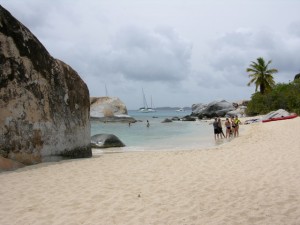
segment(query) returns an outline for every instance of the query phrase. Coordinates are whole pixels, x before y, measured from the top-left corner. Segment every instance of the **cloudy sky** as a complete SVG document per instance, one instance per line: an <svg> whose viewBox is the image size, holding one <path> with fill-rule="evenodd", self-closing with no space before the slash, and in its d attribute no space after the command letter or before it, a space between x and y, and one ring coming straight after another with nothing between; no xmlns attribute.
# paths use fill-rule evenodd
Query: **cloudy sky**
<svg viewBox="0 0 300 225"><path fill-rule="evenodd" d="M249 79L245 71L251 62L261 57L272 61L271 67L280 70L275 76L275 82L290 82L300 70L300 18L299 14L300 0L25 0L0 0L0 4L32 31L48 50L52 56L66 62L78 72L89 88L91 96L102 96L106 95L105 84L109 95L118 97L126 104L128 109L136 109L142 106L142 89L144 89L149 106L151 96L154 106L190 106L194 103L208 103L214 100L224 99L234 101L250 98L255 89L254 86L247 87Z"/></svg>

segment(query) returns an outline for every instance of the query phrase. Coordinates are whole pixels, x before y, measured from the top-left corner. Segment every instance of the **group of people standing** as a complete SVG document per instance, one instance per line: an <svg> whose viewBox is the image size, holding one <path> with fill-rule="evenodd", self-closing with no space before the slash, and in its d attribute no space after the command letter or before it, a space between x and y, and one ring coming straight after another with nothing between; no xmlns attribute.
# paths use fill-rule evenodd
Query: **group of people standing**
<svg viewBox="0 0 300 225"><path fill-rule="evenodd" d="M236 137L237 136L239 135L239 125L241 122L238 118L238 116L234 116L236 117L231 117L229 121L229 118L226 118L225 124L226 130L226 136L224 133L222 127L222 122L220 116L218 119L216 116L214 123L213 121L214 133L214 137L215 139L220 138L228 138L232 136Z"/></svg>

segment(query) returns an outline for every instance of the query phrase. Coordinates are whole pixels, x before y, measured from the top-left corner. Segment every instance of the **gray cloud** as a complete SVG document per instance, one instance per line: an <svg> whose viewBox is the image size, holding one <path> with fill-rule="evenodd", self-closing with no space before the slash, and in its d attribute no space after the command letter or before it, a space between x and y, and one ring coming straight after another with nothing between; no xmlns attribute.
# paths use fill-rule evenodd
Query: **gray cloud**
<svg viewBox="0 0 300 225"><path fill-rule="evenodd" d="M293 21L292 24L291 22L287 29L290 34L295 35L295 36L300 38L300 20L296 21Z"/></svg>
<svg viewBox="0 0 300 225"><path fill-rule="evenodd" d="M66 43L63 40L59 45L59 40L53 49L57 48L56 50L60 57L67 59L67 62L73 66L82 74L96 76L101 80L105 80L112 79L117 80L123 77L129 80L139 81L175 83L183 80L190 75L190 62L192 51L192 44L183 39L170 27L160 27L152 30L131 26L121 29L117 32L107 41L103 43L99 41L86 42L86 39L75 39Z"/></svg>
<svg viewBox="0 0 300 225"><path fill-rule="evenodd" d="M231 85L244 86L248 81L248 77L245 69L250 65L251 61L256 61L257 57L262 57L266 60L272 60L271 67L279 69L279 73L274 76L277 81L286 81L295 75L300 68L299 64L300 52L300 38L291 36L287 37L271 30L261 29L254 30L246 29L239 29L237 31L226 33L212 41L210 47L212 50L207 60L206 64L210 66L208 74L215 74L206 79L206 83L212 83L213 87L219 88L219 82L212 82L217 79ZM210 78L212 81L208 81Z"/></svg>
<svg viewBox="0 0 300 225"><path fill-rule="evenodd" d="M106 56L106 62L112 70L111 72L118 73L131 80L146 81L151 81L176 82L184 79L189 75L191 52L191 44L182 39L170 28L159 28L152 31L135 27L128 27L121 30L115 35L111 44L111 48Z"/></svg>
<svg viewBox="0 0 300 225"><path fill-rule="evenodd" d="M299 60L300 56L300 23L297 10L300 6L300 2L279 0L251 1L240 2L235 0L228 0L225 5L218 0L204 1L176 1L168 0L154 1L148 0L142 1L125 0L121 2L117 0L103 1L62 0L58 1L42 0L14 0L6 1L0 0L2 5L31 30L53 56L64 61L73 67L88 85L91 95L95 96L104 94L104 82L108 87L110 93L121 98L131 108L137 108L139 104L136 99L142 88L156 100L156 106L173 105L190 105L196 102L206 102L216 99L224 98L228 100L250 97L255 88L246 86L249 80L246 70L250 63L260 57L273 61L272 67L279 69L279 73L275 75L277 81L286 82L293 79L294 75L300 72ZM268 6L267 12L261 5Z"/></svg>

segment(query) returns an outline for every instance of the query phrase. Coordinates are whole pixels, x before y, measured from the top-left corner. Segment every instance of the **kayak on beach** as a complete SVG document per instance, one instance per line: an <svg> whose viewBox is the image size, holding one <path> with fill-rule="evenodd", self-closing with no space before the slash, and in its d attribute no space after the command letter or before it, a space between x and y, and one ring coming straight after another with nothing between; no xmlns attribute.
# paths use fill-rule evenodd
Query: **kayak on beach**
<svg viewBox="0 0 300 225"><path fill-rule="evenodd" d="M297 117L299 116L295 113L292 114L288 116L284 116L280 117L271 118L264 120L261 121L263 122L269 122L281 120L292 119Z"/></svg>

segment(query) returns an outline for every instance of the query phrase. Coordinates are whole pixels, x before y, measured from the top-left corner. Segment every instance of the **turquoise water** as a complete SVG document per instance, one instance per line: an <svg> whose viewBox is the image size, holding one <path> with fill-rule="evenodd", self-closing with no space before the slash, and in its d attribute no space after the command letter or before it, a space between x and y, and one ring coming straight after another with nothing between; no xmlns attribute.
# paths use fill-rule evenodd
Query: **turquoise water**
<svg viewBox="0 0 300 225"><path fill-rule="evenodd" d="M175 116L182 117L186 115L190 115L191 111L178 112L174 110L164 110L148 113L142 113L131 109L128 114L140 122L132 123L129 127L128 123L110 123L92 122L91 127L91 134L93 135L103 133L115 134L126 146L121 150L128 151L174 150L186 150L203 148L215 146L217 144L214 139L212 126L208 122L196 121L174 121L170 123L160 123L166 118L171 118ZM148 119L150 123L150 127L146 126Z"/></svg>

